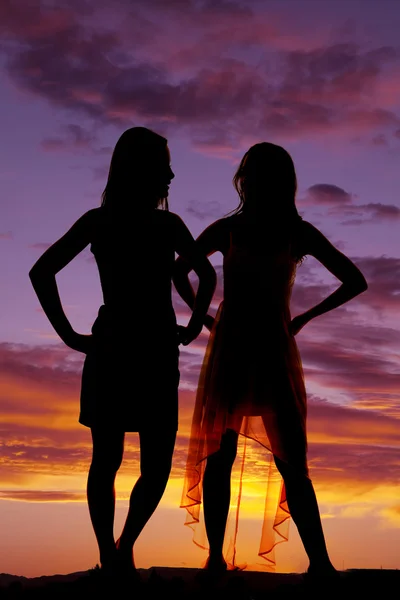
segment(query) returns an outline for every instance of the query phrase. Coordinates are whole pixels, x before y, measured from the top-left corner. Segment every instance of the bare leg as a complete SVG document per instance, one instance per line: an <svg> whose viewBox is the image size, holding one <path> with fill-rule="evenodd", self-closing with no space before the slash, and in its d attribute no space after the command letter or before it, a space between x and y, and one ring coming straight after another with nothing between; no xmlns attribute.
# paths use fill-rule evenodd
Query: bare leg
<svg viewBox="0 0 400 600"><path fill-rule="evenodd" d="M92 429L93 453L87 484L87 497L90 515L99 550L101 566L105 566L114 560L116 550L113 530L114 526L115 504L115 478L122 461L124 446L124 432L109 432L104 429Z"/></svg>
<svg viewBox="0 0 400 600"><path fill-rule="evenodd" d="M206 567L210 570L220 570L226 568L226 563L223 557L223 545L230 503L231 487L230 482L232 467L236 456L238 435L234 430L228 429L222 437L219 450L207 458L203 482L203 495L205 524L209 545L209 556Z"/></svg>
<svg viewBox="0 0 400 600"><path fill-rule="evenodd" d="M309 572L322 573L330 573L335 571L335 570L329 558L322 527L318 505L312 481L300 473L295 472L294 468L275 457L275 462L284 480L285 484L288 505L292 517L296 525L304 546L306 552L310 561Z"/></svg>
<svg viewBox="0 0 400 600"><path fill-rule="evenodd" d="M139 432L140 442L140 475L131 493L129 510L122 533L117 543L121 561L129 569L134 569L133 548L135 542L161 500L169 478L176 436L176 430L161 432L149 431Z"/></svg>

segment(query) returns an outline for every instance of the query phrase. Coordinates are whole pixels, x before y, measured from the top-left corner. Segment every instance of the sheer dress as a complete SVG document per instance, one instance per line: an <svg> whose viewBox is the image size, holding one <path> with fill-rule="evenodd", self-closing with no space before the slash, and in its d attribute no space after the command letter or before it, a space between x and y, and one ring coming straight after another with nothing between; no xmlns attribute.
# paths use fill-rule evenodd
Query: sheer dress
<svg viewBox="0 0 400 600"><path fill-rule="evenodd" d="M256 498L255 504L262 502L264 513L258 553L264 568L273 570L275 565L274 547L280 542L287 540L290 514L286 500L285 486L273 459L274 455L308 477L306 426L306 394L301 360L295 339L289 332L290 316L290 301L297 263L292 254L292 244L288 241L280 241L275 236L271 243L265 242L261 247L248 241L243 243L233 225L235 217L230 217L232 225L229 235L230 242L223 261L224 292L207 345L199 379L191 430L181 506L187 510L186 524L194 530L193 541L202 548L207 548L202 506L203 477L207 457L219 449L222 435L230 428L239 434L238 457L233 471L231 503L225 539L224 554L230 568L237 567L236 546L242 496L259 496L261 490L263 498Z"/></svg>

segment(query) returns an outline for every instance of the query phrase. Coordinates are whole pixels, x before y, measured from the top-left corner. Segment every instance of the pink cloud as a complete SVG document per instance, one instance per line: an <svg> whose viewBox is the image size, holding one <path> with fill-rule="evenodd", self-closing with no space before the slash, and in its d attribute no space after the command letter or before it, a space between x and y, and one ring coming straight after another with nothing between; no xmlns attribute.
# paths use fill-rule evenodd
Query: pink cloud
<svg viewBox="0 0 400 600"><path fill-rule="evenodd" d="M67 30L75 20L76 16L74 13L78 6L76 2L73 10L69 10L61 7L57 10L43 10L43 3L39 0L3 0L0 6L0 32L7 40L16 36L20 36L28 40L39 40L46 36L59 34Z"/></svg>
<svg viewBox="0 0 400 600"><path fill-rule="evenodd" d="M399 486L398 462L400 455L400 450L397 439L396 446L391 447L383 445L334 443L330 444L310 443L308 456L311 476L319 487L325 487L338 486L347 489L349 500L354 496L354 491L358 489L357 495L362 498L362 493L380 486ZM329 427L328 421L324 427Z"/></svg>
<svg viewBox="0 0 400 600"><path fill-rule="evenodd" d="M398 59L398 51L388 45L365 50L355 44L329 43L311 31L310 36L296 35L295 26L285 22L287 36L282 36L282 22L273 12L254 9L244 4L220 2L199 5L195 2L179 3L152 3L133 12L128 4L122 3L112 13L106 8L87 1L83 6L92 19L84 19L77 3L69 5L69 9L40 10L41 3L31 5L29 20L37 25L30 27L27 18L13 9L8 17L4 36L20 43L3 45L3 51L8 56L7 68L11 77L20 87L44 98L56 106L93 119L99 124L115 124L119 127L139 123L154 127L163 132L182 130L200 151L230 155L230 151L261 137L275 137L283 140L304 138L311 139L329 132L330 136L350 137L366 135L383 136L386 130L396 131L400 123L392 105L379 90L384 78L393 77ZM52 138L43 142L45 149L59 149L68 147L64 139ZM82 147L83 141L77 139L70 144L70 148Z"/></svg>
<svg viewBox="0 0 400 600"><path fill-rule="evenodd" d="M306 370L306 382L317 381L328 390L336 387L349 395L354 403L350 406L340 406L319 399L310 394L308 404L309 457L312 470L320 485L351 484L358 489L398 482L398 465L400 444L397 413L391 409L387 390L396 390L397 380L391 369L393 358L400 341L397 332L369 325L352 325L349 316L347 322L333 321L324 330L325 339L304 338L300 343ZM3 465L2 482L8 489L7 498L29 501L50 501L81 500L82 491L61 492L40 489L40 477L44 475L86 474L91 459L90 433L77 422L80 375L83 357L61 345L35 347L20 345L0 344L0 396L1 436L0 459ZM204 332L196 346L181 350L180 428L175 451L172 477L181 477L184 469L196 384L208 334ZM128 439L122 473L138 473L139 457L136 439ZM260 467L254 462L249 468L255 477ZM28 489L13 491L15 483ZM368 405L368 398L375 401L375 406ZM186 389L185 383L190 383L193 389Z"/></svg>
<svg viewBox="0 0 400 600"><path fill-rule="evenodd" d="M319 184L315 184L308 188L306 192L305 197L300 199L300 204L317 204L340 205L342 210L343 204L347 204L352 201L353 195L341 188L333 184L321 183Z"/></svg>
<svg viewBox="0 0 400 600"><path fill-rule="evenodd" d="M357 263L367 279L369 286L367 294L360 296L359 301L364 304L366 304L380 313L383 311L390 311L398 314L400 303L400 259L395 257L382 256L378 257L361 257L357 259Z"/></svg>
<svg viewBox="0 0 400 600"><path fill-rule="evenodd" d="M91 151L93 147L93 144L96 140L96 136L85 130L82 126L75 124L71 124L63 126L64 134L62 137L58 137L44 138L40 144L41 148L45 151L78 151L83 152Z"/></svg>
<svg viewBox="0 0 400 600"><path fill-rule="evenodd" d="M369 203L361 206L365 212L369 212L371 216L370 219L374 221L385 219L395 220L400 218L400 208L394 205L388 205L381 203Z"/></svg>
<svg viewBox="0 0 400 600"><path fill-rule="evenodd" d="M378 134L372 138L372 144L376 146L387 146L388 144L388 142L386 136L382 134Z"/></svg>
<svg viewBox="0 0 400 600"><path fill-rule="evenodd" d="M387 221L391 222L400 218L400 208L394 205L379 203L357 204L353 202L357 196L333 184L321 183L312 186L308 188L303 196L299 198L298 202L300 209L304 206L321 207L327 206L328 207L325 213L327 216L339 218L341 225L359 225L372 223L377 224Z"/></svg>
<svg viewBox="0 0 400 600"><path fill-rule="evenodd" d="M15 490L7 490L9 491L0 492L0 499L21 501L28 502L63 502L86 501L86 494L80 493L57 491Z"/></svg>

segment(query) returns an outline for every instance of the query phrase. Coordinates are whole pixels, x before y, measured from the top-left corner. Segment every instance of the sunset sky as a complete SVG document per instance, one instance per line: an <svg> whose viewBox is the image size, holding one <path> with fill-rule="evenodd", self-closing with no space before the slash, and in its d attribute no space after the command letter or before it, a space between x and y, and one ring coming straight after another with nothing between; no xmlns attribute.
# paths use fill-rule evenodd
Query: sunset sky
<svg viewBox="0 0 400 600"><path fill-rule="evenodd" d="M297 337L304 366L308 396L309 461L332 561L337 568L400 568L400 43L400 4L394 0L102 0L0 0L0 488L0 571L29 577L86 570L99 560L86 502L86 478L91 456L90 431L78 423L80 378L83 356L62 345L40 308L27 274L44 249L62 235L83 212L99 205L114 144L126 127L145 125L168 137L175 177L170 188L170 209L180 215L196 237L206 226L238 205L231 179L241 157L251 144L264 140L283 145L294 158L299 184L297 203L300 214L315 225L359 266L369 283L368 291L348 304L311 322ZM200 567L207 555L193 544L190 530L184 526L186 512L179 507L194 393L207 338L206 329L195 342L181 350L180 423L172 474L164 498L136 545L137 567L164 566ZM88 248L57 277L64 308L76 331L88 333L103 298L95 265ZM246 475L239 532L238 559L260 566L257 554L263 511L258 469L254 466ZM299 268L292 300L292 315L317 304L338 282L309 256ZM116 536L125 517L129 492L138 474L137 435L128 433L125 460L117 480ZM277 572L303 571L308 562L293 522L289 541L276 548ZM212 258L220 279L212 310L221 299L221 255ZM174 296L178 321L185 324L189 312Z"/></svg>

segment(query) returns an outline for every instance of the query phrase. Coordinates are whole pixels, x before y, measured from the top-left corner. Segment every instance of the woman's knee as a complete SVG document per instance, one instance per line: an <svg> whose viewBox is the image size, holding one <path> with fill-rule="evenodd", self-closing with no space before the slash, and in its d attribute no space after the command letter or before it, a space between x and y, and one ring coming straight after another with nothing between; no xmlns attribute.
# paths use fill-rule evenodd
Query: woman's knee
<svg viewBox="0 0 400 600"><path fill-rule="evenodd" d="M152 454L148 456L142 454L141 459L141 465L140 472L142 477L162 482L168 480L172 467L172 453L161 453L157 455Z"/></svg>
<svg viewBox="0 0 400 600"><path fill-rule="evenodd" d="M176 430L161 433L155 438L153 432L140 432L140 471L142 477L157 479L168 479L171 470L176 436Z"/></svg>
<svg viewBox="0 0 400 600"><path fill-rule="evenodd" d="M141 469L141 473L140 477L143 482L146 482L146 485L151 488L156 492L163 493L164 489L165 489L169 479L171 471L171 462L163 462L165 463L154 464L153 466L147 465L147 467Z"/></svg>
<svg viewBox="0 0 400 600"><path fill-rule="evenodd" d="M92 472L93 471L110 474L111 475L116 475L122 463L122 456L118 455L111 456L113 455L95 454L94 452L90 468Z"/></svg>
<svg viewBox="0 0 400 600"><path fill-rule="evenodd" d="M310 481L308 474L307 464L301 461L287 462L274 456L275 464L286 484L293 482L299 482Z"/></svg>
<svg viewBox="0 0 400 600"><path fill-rule="evenodd" d="M118 448L109 447L105 448L96 446L94 446L93 450L91 466L91 470L97 470L105 472L112 474L116 474L120 467L122 463L123 457L123 448L117 447Z"/></svg>
<svg viewBox="0 0 400 600"><path fill-rule="evenodd" d="M101 430L92 430L93 448L92 455L91 470L98 470L112 474L116 474L122 464L124 449L124 434L119 432L111 433Z"/></svg>

